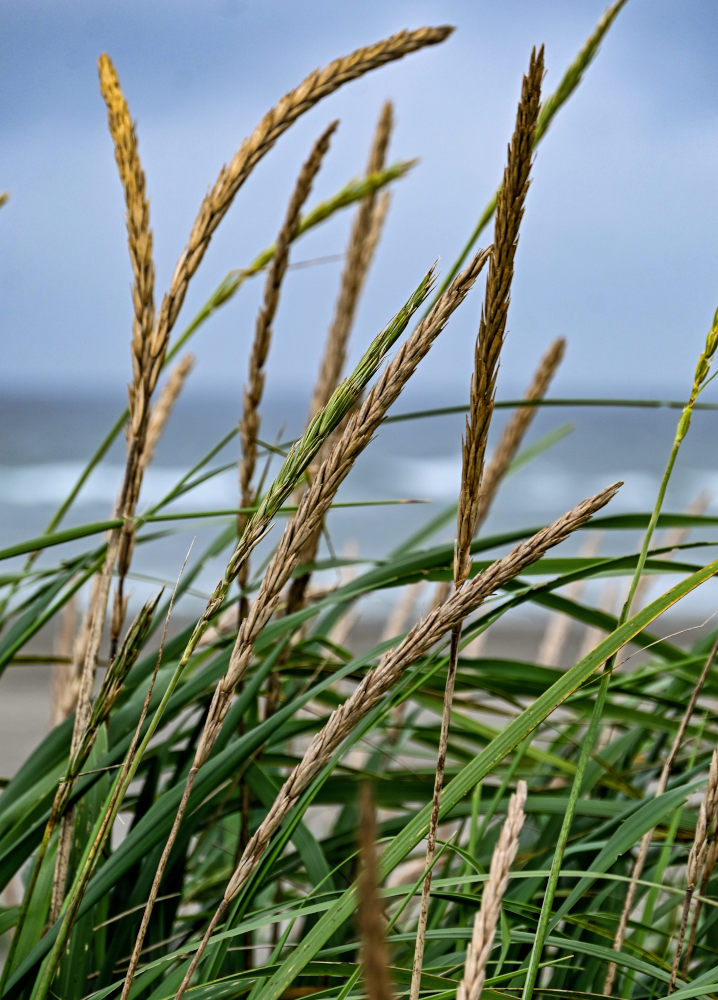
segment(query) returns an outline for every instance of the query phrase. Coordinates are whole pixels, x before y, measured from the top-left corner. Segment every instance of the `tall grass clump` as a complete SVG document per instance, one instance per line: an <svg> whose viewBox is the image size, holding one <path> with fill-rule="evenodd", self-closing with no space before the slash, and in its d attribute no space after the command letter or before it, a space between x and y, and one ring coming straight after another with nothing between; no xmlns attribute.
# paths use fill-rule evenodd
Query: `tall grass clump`
<svg viewBox="0 0 718 1000"><path fill-rule="evenodd" d="M564 339L546 346L534 377L490 450L502 348L509 331L511 288L522 279L519 240L540 141L588 68L625 1L610 6L552 95L544 95L544 47L529 53L502 180L454 263L441 269L429 260L410 287L398 288L382 329L362 329L358 307L390 207L389 191L415 164L389 162L394 106L381 107L363 174L320 204L306 208L338 123L327 123L306 153L275 240L248 265L226 274L195 318L178 329L183 302L215 231L252 171L297 118L347 82L450 37L447 26L403 31L317 69L269 110L209 186L165 291L157 295L148 187L129 105L109 55L100 56L98 73L122 189L133 284L129 400L43 534L4 548L0 598L0 671L24 669L40 630L50 625L58 640L53 728L0 794L0 996L14 1000L169 1000L173 998L426 998L504 996L708 997L718 994L716 863L718 859L718 730L715 719L717 631L659 639L652 623L718 573L718 561L695 561L712 544L716 518L663 511L666 491L718 347L718 312L712 317L652 512L602 513L623 483L565 498L550 523L486 535L486 516L516 463L532 458L524 438L564 354ZM466 364L465 429L455 503L379 558L324 559L321 544L341 487L459 308L475 317L476 345ZM330 323L303 429L292 441L269 443L261 436L264 392L287 272L302 234L347 207L354 213ZM186 343L254 277L262 276L263 290L248 349L237 423L158 503L141 506L143 480L194 364ZM218 526L213 540L199 555L173 502L223 471L218 453L238 442L236 508L192 512ZM536 607L590 639L576 656L557 625L529 659L491 655L483 643L502 619L518 623ZM126 467L106 522L64 526L81 488L124 430ZM186 540L184 565L137 608L128 600L135 548L151 552L160 524ZM616 533L620 554L601 555L597 546L552 550L595 527ZM622 609L614 616L596 595L607 578L624 588ZM692 528L700 538L660 540L661 528ZM650 602L643 601L647 577L668 577ZM326 564L354 573L326 586ZM348 625L372 617L361 644ZM220 561L215 586L202 591L202 579ZM359 344L357 364L348 366L351 333ZM453 543L438 535L451 522Z"/></svg>

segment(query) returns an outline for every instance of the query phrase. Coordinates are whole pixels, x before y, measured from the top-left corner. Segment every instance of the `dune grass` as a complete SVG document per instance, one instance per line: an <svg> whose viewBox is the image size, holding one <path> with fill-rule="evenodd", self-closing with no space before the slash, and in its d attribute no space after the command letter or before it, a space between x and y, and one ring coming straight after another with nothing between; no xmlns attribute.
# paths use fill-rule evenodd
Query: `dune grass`
<svg viewBox="0 0 718 1000"><path fill-rule="evenodd" d="M164 297L155 297L150 206L134 123L112 61L100 56L100 83L123 191L134 283L129 402L42 535L5 548L0 559L25 558L0 578L0 669L23 669L30 642L48 622L66 637L53 728L0 795L0 932L3 946L0 996L20 1000L220 998L451 998L611 995L628 999L718 995L717 901L718 815L716 632L678 643L653 633L658 618L718 573L718 562L694 562L715 540L716 517L663 512L664 495L694 410L701 406L718 340L718 312L712 319L652 512L602 513L622 484L609 483L589 497L567 497L552 523L492 537L482 524L513 463L530 460L535 449L521 450L531 419L541 405L564 352L563 340L551 344L491 455L487 455L501 350L506 334L520 222L530 205L529 172L541 169L535 148L593 60L625 0L608 9L552 95L542 96L543 48L531 52L502 182L453 265L440 275L432 265L397 297L382 331L356 331L363 354L347 373L347 341L389 206L388 192L413 164L386 165L394 112L382 107L363 176L317 207L303 211L337 123L328 126L307 153L276 239L247 266L227 275L195 318L177 332L182 302L215 230L253 168L302 113L352 79L449 37L448 27L404 31L316 70L266 114L207 191ZM461 482L457 482L456 545L435 542L447 514L430 515L424 528L329 588L316 581L318 544L341 485L383 422L429 416L391 410L459 307L480 316L467 401L446 401L467 410ZM351 205L355 212L335 309L303 433L292 442L270 446L260 438L263 391L284 278L301 234ZM172 363L195 333L255 275L265 282L236 430L195 463L159 504L140 506L143 478L193 365L189 354ZM218 522L216 537L203 553L190 552L169 586L135 610L125 596L136 544L151 546L158 523L188 539L196 517ZM534 606L599 635L576 657L553 636L551 663L488 655L480 644L501 619L518 622ZM80 490L124 428L128 458L114 509L103 522L62 528ZM217 474L216 455L233 438L238 444L236 509L173 513L172 501ZM621 554L552 549L590 525L619 534ZM626 594L619 615L582 601L579 584L616 579ZM377 597L388 611L368 650L354 646L349 625ZM189 611L202 570L220 554L225 568L199 614ZM640 603L646 576L671 578L649 604ZM655 541L657 529L692 528L693 541ZM45 558L70 542L76 553L48 566ZM261 563L255 551L274 525L268 554ZM424 610L412 618L420 583ZM77 594L85 616L75 625ZM493 236L477 242L493 218Z"/></svg>

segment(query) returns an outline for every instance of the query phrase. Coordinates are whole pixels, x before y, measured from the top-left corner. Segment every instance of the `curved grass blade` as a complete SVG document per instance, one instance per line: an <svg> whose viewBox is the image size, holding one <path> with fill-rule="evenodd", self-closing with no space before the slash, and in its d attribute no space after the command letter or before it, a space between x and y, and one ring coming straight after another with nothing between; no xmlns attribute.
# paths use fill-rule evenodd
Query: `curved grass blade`
<svg viewBox="0 0 718 1000"><path fill-rule="evenodd" d="M481 781L545 719L574 692L597 672L606 660L639 634L644 628L681 599L718 573L718 560L678 584L636 614L599 644L591 653L569 670L515 719L469 764L445 786L440 817L445 818L455 806L477 783ZM349 888L298 945L266 986L263 1000L278 1000L339 924L348 919L356 905L355 887ZM386 846L380 862L379 878L385 879L426 834L431 809L430 804L420 810L399 835Z"/></svg>

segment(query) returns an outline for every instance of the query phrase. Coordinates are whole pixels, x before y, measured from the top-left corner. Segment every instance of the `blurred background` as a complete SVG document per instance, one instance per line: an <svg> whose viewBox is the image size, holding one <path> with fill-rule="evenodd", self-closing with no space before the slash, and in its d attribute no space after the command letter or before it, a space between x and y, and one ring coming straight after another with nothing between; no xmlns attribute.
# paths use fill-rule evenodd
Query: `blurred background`
<svg viewBox="0 0 718 1000"><path fill-rule="evenodd" d="M545 95L550 94L603 13L605 0L507 0L502 3L414 0L354 4L229 0L58 4L26 0L4 6L1 38L3 147L0 185L11 197L0 213L3 363L0 369L0 545L39 533L122 407L130 374L131 274L126 251L123 201L97 81L96 58L105 50L114 61L137 127L151 205L159 301L204 193L264 112L315 67L408 26L449 23L457 29L446 43L421 51L347 86L299 120L254 171L218 232L191 287L175 332L181 332L229 269L245 266L275 237L299 166L317 135L334 116L342 120L309 204L327 197L363 171L374 123L385 98L395 102L396 128L388 160L420 157L412 173L394 186L392 208L352 334L352 361L393 313L435 259L447 271L500 178L531 45L546 43ZM550 394L684 399L718 298L715 234L718 228L718 25L714 4L705 0L628 0L571 102L562 109L538 151L522 231L498 392L502 399L520 396L546 346L559 334L568 340L568 352ZM614 478L626 479L616 510L650 508L672 438L677 410L557 409L542 412L531 440L570 423L573 431L505 486L487 529L541 523ZM254 278L191 341L197 362L142 496L155 501L238 420L261 281ZM285 283L268 368L264 436L291 435L302 427L339 281L340 259L291 270ZM386 427L348 482L345 499L413 497L448 505L457 494L462 416L456 415ZM465 404L482 294L478 289L452 321L397 411ZM696 418L667 506L682 510L702 488L715 497L715 417L704 412ZM423 506L334 515L337 546L355 535L369 556L429 515ZM123 461L121 444L84 490L69 523L109 516ZM294 248L294 263L343 253L353 213L348 210L301 240ZM185 501L186 509L236 504L236 476L228 473ZM152 552L152 573L173 576L181 558L170 544L164 560Z"/></svg>

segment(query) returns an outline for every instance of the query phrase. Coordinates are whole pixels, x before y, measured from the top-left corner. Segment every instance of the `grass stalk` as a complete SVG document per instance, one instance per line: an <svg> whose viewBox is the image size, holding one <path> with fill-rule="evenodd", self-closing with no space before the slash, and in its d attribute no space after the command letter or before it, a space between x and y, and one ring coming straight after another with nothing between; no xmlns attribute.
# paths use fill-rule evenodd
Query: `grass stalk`
<svg viewBox="0 0 718 1000"><path fill-rule="evenodd" d="M129 389L130 411L126 467L122 486L116 503L114 516L122 518L122 527L110 531L103 570L93 590L88 611L76 647L73 671L80 677L71 751L76 753L89 720L92 687L95 679L97 657L115 564L118 568L118 581L111 623L110 657L114 657L125 611L123 583L130 562L134 533L131 520L139 493L143 468L142 458L149 414L150 343L154 321L154 266L152 256L152 235L149 225L149 205L145 191L145 177L140 161L134 125L114 67L108 56L103 54L98 61L100 89L108 110L108 124L125 198L129 253L133 272L133 300L134 308L132 342L133 379ZM50 913L52 921L58 916L65 891L72 834L72 813L68 813L61 822Z"/></svg>
<svg viewBox="0 0 718 1000"><path fill-rule="evenodd" d="M566 844L585 771L594 746L606 699L615 659L612 655L605 664L586 737L582 743L580 758L563 821L541 910L538 929L530 957L521 1000L531 1000L537 976ZM693 408L707 380L711 362L718 347L718 310L716 310L704 347L696 366L690 397L680 416L667 464L660 485L656 501L644 535L642 545L626 598L618 620L619 627L629 619L634 596L643 573L652 537L659 519L667 487L671 477L681 444L690 426Z"/></svg>
<svg viewBox="0 0 718 1000"><path fill-rule="evenodd" d="M488 879L484 886L480 908L475 918L472 938L467 953L463 978L457 992L457 1000L479 1000L486 978L486 969L495 934L503 898L518 848L520 834L525 818L524 809L527 793L525 781L519 781L515 792L510 799L507 816L492 855Z"/></svg>
<svg viewBox="0 0 718 1000"><path fill-rule="evenodd" d="M307 160L300 170L275 246L275 252L267 272L262 305L258 313L249 363L249 375L244 391L243 413L240 422L242 453L239 473L241 506L249 509L256 501L253 480L256 466L258 449L257 442L260 425L259 409L264 390L265 368L272 337L272 327L278 305L281 286L289 261L289 249L297 235L301 210L311 191L312 185L327 152L331 138L339 123L334 120L315 143ZM249 560L246 560L238 573L238 584L243 594L249 578ZM237 519L238 537L242 535L249 516L240 512ZM246 616L247 598L242 595L239 614L240 620Z"/></svg>
<svg viewBox="0 0 718 1000"><path fill-rule="evenodd" d="M613 497L621 484L617 483L584 501L497 561L458 590L439 608L434 609L408 633L405 639L381 658L377 667L365 676L352 695L332 713L329 721L312 740L300 763L296 766L283 786L268 813L251 839L226 888L223 899L209 924L186 973L175 1000L181 1000L210 939L232 900L246 885L273 836L302 793L319 774L347 736L397 682L405 670L469 614L477 608L487 596L502 586L581 526Z"/></svg>
<svg viewBox="0 0 718 1000"><path fill-rule="evenodd" d="M491 501L491 493L484 490L484 460L495 395L499 358L504 339L518 234L528 188L534 137L539 109L544 62L542 49L532 51L528 71L522 82L521 95L496 212L494 242L490 257L484 302L476 341L469 410L462 450L462 468L457 517L457 536L454 564L454 590L459 591L469 576L472 544L481 514L485 514ZM427 873L423 884L412 973L410 1000L418 1000L421 980L431 886L432 862L436 847L436 839L462 625L459 621L452 631L432 803L432 815L428 834L426 860ZM506 460L506 446L498 457L488 490L495 490L502 475L501 464ZM511 446L518 447L519 417L513 421ZM542 372L542 384L547 381Z"/></svg>
<svg viewBox="0 0 718 1000"><path fill-rule="evenodd" d="M538 144L546 133L556 114L567 101L580 83L586 70L598 52L601 42L627 0L616 0L603 14L593 32L587 39L574 60L566 70L557 88L543 104L538 119L534 142ZM445 285L450 282L474 247L495 212L500 190L500 186L485 207L463 248L444 280ZM438 289L437 295L443 291L443 284Z"/></svg>
<svg viewBox="0 0 718 1000"><path fill-rule="evenodd" d="M360 843L361 871L359 881L359 904L357 914L357 922L362 945L362 972L367 1000L394 1000L395 995L389 971L389 959L384 926L385 920L377 883L376 817L369 786L365 786L361 796L359 829Z"/></svg>
<svg viewBox="0 0 718 1000"><path fill-rule="evenodd" d="M402 309L369 346L353 373L338 386L325 407L315 418L287 456L272 485L248 523L227 565L223 579L219 582L192 634L178 665L177 674L183 670L212 618L218 613L231 583L249 552L266 531L271 520L283 502L296 488L308 465L332 432L352 409L366 385L374 375L386 353L404 330L410 319L429 293L434 275L429 272ZM259 614L247 616L240 627L228 670L216 688L184 788L181 802L157 868L123 987L123 995L128 995L162 877L198 772L210 755L231 702L233 690L242 677L256 638L274 609L265 601ZM291 564L274 556L275 572L271 576L268 569L263 581L264 589L272 589L268 581L276 588L275 579L286 572L282 587L292 570ZM297 521L301 524L300 509L290 525Z"/></svg>

